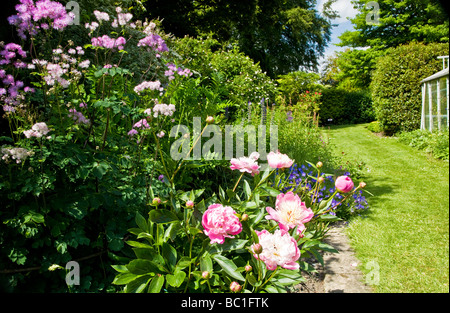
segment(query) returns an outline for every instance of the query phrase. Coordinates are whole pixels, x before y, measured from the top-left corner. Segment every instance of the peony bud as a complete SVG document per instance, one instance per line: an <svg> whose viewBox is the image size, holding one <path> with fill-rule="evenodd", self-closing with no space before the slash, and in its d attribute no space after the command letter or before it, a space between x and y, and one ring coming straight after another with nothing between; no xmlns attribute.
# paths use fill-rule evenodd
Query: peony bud
<svg viewBox="0 0 450 313"><path fill-rule="evenodd" d="M244 213L241 217L241 221L247 221L249 217L248 214Z"/></svg>
<svg viewBox="0 0 450 313"><path fill-rule="evenodd" d="M202 278L206 280L210 278L210 273L207 271L203 271L202 274Z"/></svg>
<svg viewBox="0 0 450 313"><path fill-rule="evenodd" d="M215 123L214 122L214 117L210 116L209 115L206 119L206 123L209 124Z"/></svg>
<svg viewBox="0 0 450 313"><path fill-rule="evenodd" d="M338 191L343 193L347 193L353 190L354 184L350 177L346 176L340 176L336 179L335 184L335 186Z"/></svg>
<svg viewBox="0 0 450 313"><path fill-rule="evenodd" d="M152 201L152 205L157 206L161 203L161 199L159 197L155 197Z"/></svg>
<svg viewBox="0 0 450 313"><path fill-rule="evenodd" d="M325 180L324 177L323 178L322 176L318 178L318 182L319 184L323 184Z"/></svg>
<svg viewBox="0 0 450 313"><path fill-rule="evenodd" d="M363 189L364 188L366 187L366 183L364 182L360 182L359 185L359 187Z"/></svg>
<svg viewBox="0 0 450 313"><path fill-rule="evenodd" d="M262 248L261 244L257 243L255 245L254 243L251 247L252 251L256 254L258 255L262 253Z"/></svg>
<svg viewBox="0 0 450 313"><path fill-rule="evenodd" d="M186 207L189 209L192 209L194 206L194 202L190 200L189 199L186 203Z"/></svg>
<svg viewBox="0 0 450 313"><path fill-rule="evenodd" d="M245 266L245 271L248 272L250 272L252 270L252 266L248 265Z"/></svg>
<svg viewBox="0 0 450 313"><path fill-rule="evenodd" d="M242 287L243 286L240 286L237 282L233 281L230 285L230 288L232 292L237 292L241 291Z"/></svg>
<svg viewBox="0 0 450 313"><path fill-rule="evenodd" d="M321 168L323 165L324 164L320 161L318 162L317 162L316 166L317 168Z"/></svg>

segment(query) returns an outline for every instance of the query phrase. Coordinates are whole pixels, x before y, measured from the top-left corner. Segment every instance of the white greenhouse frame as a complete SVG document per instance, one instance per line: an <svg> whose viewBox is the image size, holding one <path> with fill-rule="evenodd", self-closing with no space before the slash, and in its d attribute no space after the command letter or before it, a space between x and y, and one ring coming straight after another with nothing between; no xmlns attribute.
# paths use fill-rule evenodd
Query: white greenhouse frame
<svg viewBox="0 0 450 313"><path fill-rule="evenodd" d="M443 70L440 71L428 77L421 81L422 87L422 102L421 129L426 129L430 131L437 130L449 129L449 77L448 56L440 56L439 59L442 59L443 63Z"/></svg>

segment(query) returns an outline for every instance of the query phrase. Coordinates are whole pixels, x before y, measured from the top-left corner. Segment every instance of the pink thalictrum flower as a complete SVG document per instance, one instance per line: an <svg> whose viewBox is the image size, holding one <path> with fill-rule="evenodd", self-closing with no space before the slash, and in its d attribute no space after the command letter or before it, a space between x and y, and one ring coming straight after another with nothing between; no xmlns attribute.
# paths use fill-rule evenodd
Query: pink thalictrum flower
<svg viewBox="0 0 450 313"><path fill-rule="evenodd" d="M227 206L224 207L222 204L212 204L208 208L204 213L202 219L202 225L204 229L204 233L209 237L212 243L216 243L223 244L226 237L231 238L238 234L242 231L242 225L236 215L236 213L231 207Z"/></svg>
<svg viewBox="0 0 450 313"><path fill-rule="evenodd" d="M347 193L353 190L354 184L350 177L346 176L340 176L336 179L335 184L335 186L338 191L343 193Z"/></svg>
<svg viewBox="0 0 450 313"><path fill-rule="evenodd" d="M296 227L297 225L297 233L302 233L305 228L304 224L310 221L314 215L313 211L309 208L307 208L304 202L302 202L299 196L291 191L285 194L282 193L278 195L275 204L275 210L270 207L265 208L269 214L266 219L277 221L279 224L280 229L287 231Z"/></svg>
<svg viewBox="0 0 450 313"><path fill-rule="evenodd" d="M291 167L294 162L295 161L291 159L285 154L281 154L278 150L276 153L272 151L267 155L267 159L269 166L276 169L279 168L287 168Z"/></svg>
<svg viewBox="0 0 450 313"><path fill-rule="evenodd" d="M296 240L290 236L288 232L284 230L277 230L272 234L265 230L261 231L256 231L262 250L259 254L254 251L254 257L264 262L268 270L275 270L279 266L286 269L295 270L299 270L299 265L297 261L300 257L300 252L298 248Z"/></svg>

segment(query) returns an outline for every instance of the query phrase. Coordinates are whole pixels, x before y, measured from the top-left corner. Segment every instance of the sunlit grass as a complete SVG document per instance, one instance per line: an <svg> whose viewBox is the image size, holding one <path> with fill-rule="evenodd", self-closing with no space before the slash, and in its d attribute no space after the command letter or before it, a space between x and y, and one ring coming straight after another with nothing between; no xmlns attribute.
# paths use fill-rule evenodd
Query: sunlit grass
<svg viewBox="0 0 450 313"><path fill-rule="evenodd" d="M374 268L365 269L365 265L374 260L379 266L379 283L373 286L376 292L449 292L449 162L436 160L424 153L402 144L395 138L382 138L376 136L366 129L366 125L352 125L350 126L338 126L325 130L337 154L345 153L344 157L365 161L370 171L364 179L367 183L367 188L374 196L368 197L371 208L366 214L351 221L347 231L358 257L363 263L362 270L368 273Z"/></svg>

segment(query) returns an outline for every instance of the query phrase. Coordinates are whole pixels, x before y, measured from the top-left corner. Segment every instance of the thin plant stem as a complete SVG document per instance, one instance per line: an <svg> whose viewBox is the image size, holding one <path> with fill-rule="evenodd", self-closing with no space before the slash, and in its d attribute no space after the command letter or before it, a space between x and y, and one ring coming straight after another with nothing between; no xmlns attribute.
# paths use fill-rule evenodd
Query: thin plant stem
<svg viewBox="0 0 450 313"><path fill-rule="evenodd" d="M240 176L233 189L233 193L234 192L238 185L244 174L243 172Z"/></svg>

